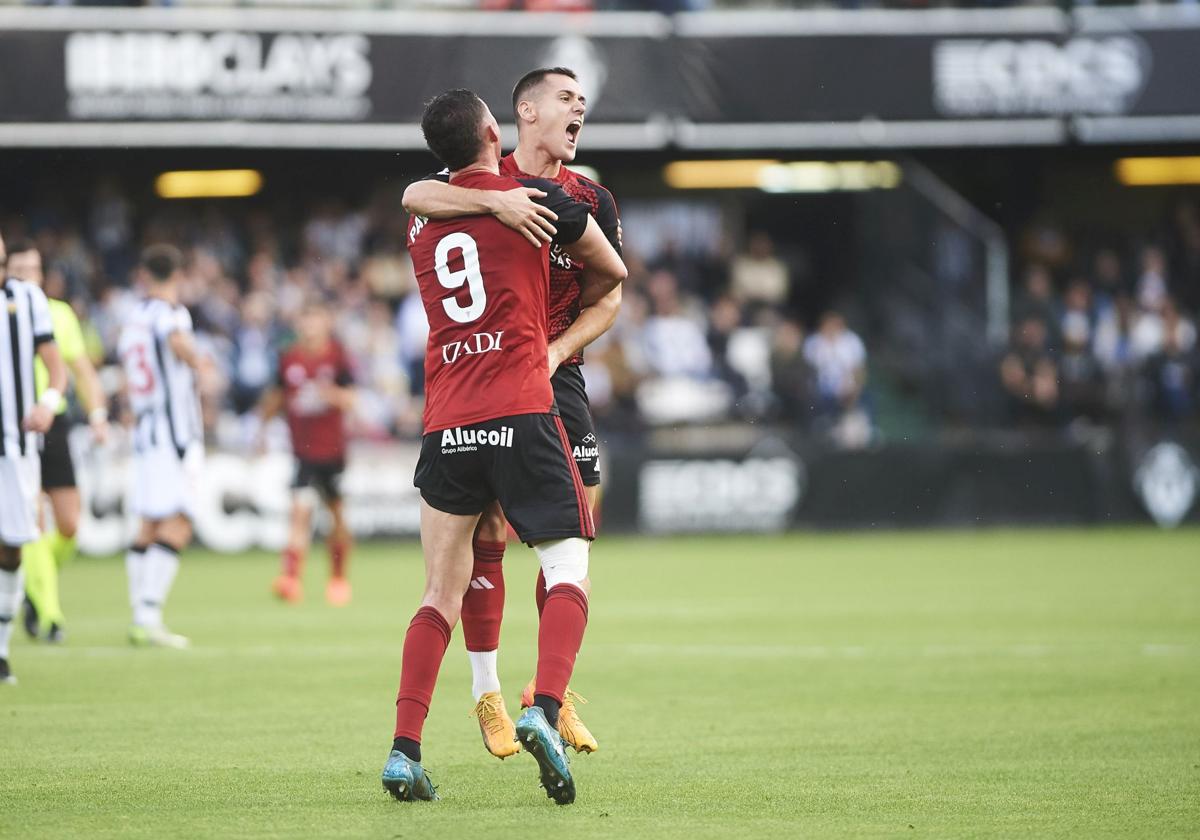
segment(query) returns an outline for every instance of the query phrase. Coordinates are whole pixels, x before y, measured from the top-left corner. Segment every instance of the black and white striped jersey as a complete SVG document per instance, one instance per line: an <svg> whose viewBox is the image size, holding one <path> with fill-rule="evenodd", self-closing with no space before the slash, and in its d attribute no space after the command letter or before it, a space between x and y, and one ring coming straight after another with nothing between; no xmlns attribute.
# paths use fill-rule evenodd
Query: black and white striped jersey
<svg viewBox="0 0 1200 840"><path fill-rule="evenodd" d="M173 332L192 333L192 320L186 308L158 298L145 298L137 307L121 332L118 351L125 374L131 408L135 417L134 452L145 452L161 447L171 447L181 458L190 445L203 440L201 414L195 379L192 369L175 355L168 340Z"/></svg>
<svg viewBox="0 0 1200 840"><path fill-rule="evenodd" d="M48 302L40 288L30 283L7 277L3 283L5 310L0 320L0 457L14 457L39 454L40 434L22 431L22 423L35 404L34 362L38 348L42 343L53 340L53 330Z"/></svg>

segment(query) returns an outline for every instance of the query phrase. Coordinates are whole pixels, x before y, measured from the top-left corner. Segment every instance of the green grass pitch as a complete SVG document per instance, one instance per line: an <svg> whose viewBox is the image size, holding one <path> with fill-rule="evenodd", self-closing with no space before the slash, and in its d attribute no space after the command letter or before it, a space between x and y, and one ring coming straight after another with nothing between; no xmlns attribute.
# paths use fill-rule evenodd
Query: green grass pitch
<svg viewBox="0 0 1200 840"><path fill-rule="evenodd" d="M607 538L594 548L592 621L573 685L591 701L582 712L602 744L599 753L574 759L580 797L574 807L557 808L541 793L528 755L501 762L484 753L470 710L469 671L457 629L425 732L425 760L445 799L437 803L395 803L377 778L389 748L402 636L419 597L423 573L416 544L365 545L354 558L355 602L342 612L323 604L323 556L310 558L307 601L295 608L273 603L267 593L276 560L263 553L223 558L190 551L168 611L173 627L194 639L190 652L128 649L123 566L118 559L77 561L62 574L70 641L60 649L16 640L11 658L21 684L0 689L0 836L17 837L701 838L772 837L1200 837L1200 531L1167 533L1150 530L925 532L677 539ZM534 663L533 554L513 545L506 561L509 605L500 666L512 710Z"/></svg>

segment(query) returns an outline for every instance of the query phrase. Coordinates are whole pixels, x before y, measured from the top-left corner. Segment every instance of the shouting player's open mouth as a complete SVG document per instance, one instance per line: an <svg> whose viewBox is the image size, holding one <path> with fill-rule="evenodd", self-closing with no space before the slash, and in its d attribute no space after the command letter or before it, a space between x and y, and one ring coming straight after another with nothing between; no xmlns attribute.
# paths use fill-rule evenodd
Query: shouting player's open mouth
<svg viewBox="0 0 1200 840"><path fill-rule="evenodd" d="M567 141L572 146L576 145L577 141L578 135L581 130L583 122L579 119L574 119L566 126Z"/></svg>

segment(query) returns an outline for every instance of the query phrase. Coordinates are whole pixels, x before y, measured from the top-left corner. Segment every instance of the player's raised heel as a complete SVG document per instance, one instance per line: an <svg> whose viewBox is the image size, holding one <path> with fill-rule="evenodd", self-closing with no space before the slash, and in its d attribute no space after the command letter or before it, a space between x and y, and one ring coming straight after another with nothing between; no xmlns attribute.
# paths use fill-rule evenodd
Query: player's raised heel
<svg viewBox="0 0 1200 840"><path fill-rule="evenodd" d="M516 729L521 746L534 757L540 768L540 781L548 796L561 806L575 802L576 790L561 736L549 725L541 708L533 707L526 710L516 724Z"/></svg>
<svg viewBox="0 0 1200 840"><path fill-rule="evenodd" d="M431 781L419 762L412 761L407 755L397 750L392 750L383 770L381 779L383 787L398 801L431 801L439 798Z"/></svg>
<svg viewBox="0 0 1200 840"><path fill-rule="evenodd" d="M514 755L520 751L514 724L506 709L502 695L498 692L487 692L482 695L471 713L478 721L485 747L491 754L501 759Z"/></svg>

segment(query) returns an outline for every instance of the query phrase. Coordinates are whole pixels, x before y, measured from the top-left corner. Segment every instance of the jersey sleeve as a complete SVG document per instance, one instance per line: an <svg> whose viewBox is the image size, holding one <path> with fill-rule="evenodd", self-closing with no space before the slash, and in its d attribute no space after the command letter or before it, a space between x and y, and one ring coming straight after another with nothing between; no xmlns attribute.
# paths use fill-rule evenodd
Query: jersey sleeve
<svg viewBox="0 0 1200 840"><path fill-rule="evenodd" d="M622 240L620 219L618 209L614 198L608 190L595 184L595 191L597 198L597 207L594 215L598 224L608 240L618 254L622 254Z"/></svg>
<svg viewBox="0 0 1200 840"><path fill-rule="evenodd" d="M450 172L447 168L434 173L431 173L418 180L423 181L438 181L444 183L449 183L450 179Z"/></svg>
<svg viewBox="0 0 1200 840"><path fill-rule="evenodd" d="M557 232L553 239L554 243L560 245L569 245L579 240L586 230L590 209L587 205L575 201L558 185L546 179L536 178L519 178L522 185L543 191L547 194L544 198L535 198L534 201L549 208L557 214L558 220L554 222Z"/></svg>
<svg viewBox="0 0 1200 840"><path fill-rule="evenodd" d="M55 339L52 319L47 298L39 287L29 285L30 312L34 341L37 346Z"/></svg>
<svg viewBox="0 0 1200 840"><path fill-rule="evenodd" d="M75 313L69 304L59 301L51 305L51 317L54 337L64 361L70 363L87 354L82 329Z"/></svg>

